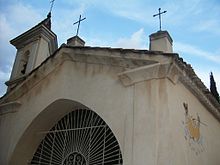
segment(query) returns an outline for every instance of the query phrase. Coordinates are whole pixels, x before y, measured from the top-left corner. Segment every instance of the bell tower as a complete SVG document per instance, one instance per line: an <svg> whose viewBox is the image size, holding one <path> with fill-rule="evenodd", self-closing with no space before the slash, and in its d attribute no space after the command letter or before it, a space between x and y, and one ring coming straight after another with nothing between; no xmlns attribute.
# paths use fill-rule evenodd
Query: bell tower
<svg viewBox="0 0 220 165"><path fill-rule="evenodd" d="M16 47L17 51L16 56L11 75L10 80L5 84L8 85L8 90L12 89L13 88L25 79L28 74L29 73L38 66L51 55L54 53L57 48L57 38L56 34L52 32L51 27L51 12L49 12L46 19L45 19L35 26L34 27L15 38L10 41L10 43Z"/></svg>

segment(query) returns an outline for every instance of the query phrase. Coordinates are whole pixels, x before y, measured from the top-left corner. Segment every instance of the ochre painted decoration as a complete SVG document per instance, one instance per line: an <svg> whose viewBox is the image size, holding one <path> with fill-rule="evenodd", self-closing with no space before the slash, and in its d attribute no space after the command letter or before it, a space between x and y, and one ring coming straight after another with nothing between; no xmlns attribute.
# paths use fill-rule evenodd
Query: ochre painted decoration
<svg viewBox="0 0 220 165"><path fill-rule="evenodd" d="M188 105L187 103L183 103L183 105L185 112L185 121L183 121L185 133L185 138L188 142L190 147L194 152L195 150L196 155L204 151L203 142L203 136L201 134L201 124L205 126L208 126L205 123L201 122L200 118L198 114L196 114L196 117L192 116L189 112Z"/></svg>
<svg viewBox="0 0 220 165"><path fill-rule="evenodd" d="M188 108L188 104L184 103L183 103L185 110L185 125L187 130L190 137L188 137L194 140L194 141L198 141L200 138L200 118L198 114L197 113L197 117L195 118L192 117L194 116L189 115Z"/></svg>

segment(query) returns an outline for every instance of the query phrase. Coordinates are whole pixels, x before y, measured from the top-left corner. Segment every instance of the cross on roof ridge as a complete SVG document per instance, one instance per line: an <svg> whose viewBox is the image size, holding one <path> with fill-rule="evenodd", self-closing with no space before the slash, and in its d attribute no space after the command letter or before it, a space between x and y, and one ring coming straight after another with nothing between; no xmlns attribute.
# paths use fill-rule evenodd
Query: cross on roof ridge
<svg viewBox="0 0 220 165"><path fill-rule="evenodd" d="M165 11L161 12L161 8L157 9L159 10L159 13L153 15L153 17L159 16L159 31L161 31L161 21L162 23L161 19L161 15L167 12L168 11Z"/></svg>
<svg viewBox="0 0 220 165"><path fill-rule="evenodd" d="M74 23L73 24L73 25L78 24L76 36L78 36L80 24L80 22L86 19L86 17L85 17L81 19L81 15L80 14L79 20Z"/></svg>

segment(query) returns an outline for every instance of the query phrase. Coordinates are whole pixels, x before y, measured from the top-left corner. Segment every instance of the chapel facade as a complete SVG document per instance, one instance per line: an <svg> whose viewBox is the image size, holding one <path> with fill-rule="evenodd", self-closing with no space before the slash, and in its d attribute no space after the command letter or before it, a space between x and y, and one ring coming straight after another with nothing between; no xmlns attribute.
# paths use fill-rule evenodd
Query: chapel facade
<svg viewBox="0 0 220 165"><path fill-rule="evenodd" d="M14 39L10 42L18 49L10 80L6 82L8 89L6 93L0 100L0 164L19 165L31 164L35 165L48 164L66 165L70 164L79 165L147 165L168 165L172 164L185 165L218 165L220 161L220 105L197 76L190 65L183 61L177 53L173 53L172 46L173 40L167 31L159 31L150 35L150 46L148 50L96 47L85 46L85 42L78 36L71 37L66 43L58 47L56 34L51 30L51 14L49 13L46 19Z"/></svg>

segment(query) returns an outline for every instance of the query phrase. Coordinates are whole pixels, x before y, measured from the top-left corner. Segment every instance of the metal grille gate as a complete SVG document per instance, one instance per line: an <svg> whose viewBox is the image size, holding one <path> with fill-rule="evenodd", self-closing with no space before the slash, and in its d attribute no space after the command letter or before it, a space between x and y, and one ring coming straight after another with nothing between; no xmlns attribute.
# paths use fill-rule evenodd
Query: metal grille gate
<svg viewBox="0 0 220 165"><path fill-rule="evenodd" d="M112 131L102 119L94 112L90 110L83 109L79 109L71 112L64 117L49 131L44 133L47 134L40 144L31 161L31 164L36 165L94 165L122 165L122 157L119 145Z"/></svg>

